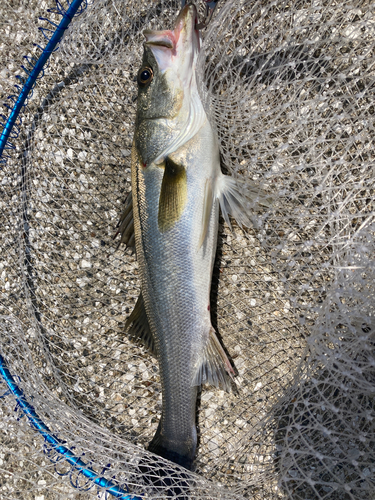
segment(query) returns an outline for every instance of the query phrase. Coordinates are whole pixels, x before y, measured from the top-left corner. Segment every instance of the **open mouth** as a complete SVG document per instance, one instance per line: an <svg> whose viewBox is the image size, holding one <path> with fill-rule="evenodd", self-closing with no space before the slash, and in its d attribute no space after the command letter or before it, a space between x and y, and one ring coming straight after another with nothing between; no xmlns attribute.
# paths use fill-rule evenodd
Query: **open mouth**
<svg viewBox="0 0 375 500"><path fill-rule="evenodd" d="M193 4L187 4L180 13L177 19L173 30L162 30L162 31L146 29L143 33L146 39L145 43L152 51L161 72L163 72L173 66L175 67L180 66L179 75L188 75L192 74L189 68L193 68L197 52L200 50L200 35L197 29L198 16L196 8Z"/></svg>
<svg viewBox="0 0 375 500"><path fill-rule="evenodd" d="M182 32L186 30L187 36L185 33L184 37L188 36L190 39L192 36L192 32L198 32L199 24L198 14L195 5L190 3L185 5L177 17L175 25L172 30L153 30L147 29L142 32L146 38L146 44L151 46L164 48L172 50L176 49Z"/></svg>
<svg viewBox="0 0 375 500"><path fill-rule="evenodd" d="M151 45L156 46L165 47L169 49L173 49L174 46L172 41L168 38L164 38L166 39L150 40L146 41L147 45Z"/></svg>
<svg viewBox="0 0 375 500"><path fill-rule="evenodd" d="M146 44L148 45L167 48L172 50L176 45L176 38L174 32L169 30L161 31L148 30L144 30L143 34L146 38Z"/></svg>

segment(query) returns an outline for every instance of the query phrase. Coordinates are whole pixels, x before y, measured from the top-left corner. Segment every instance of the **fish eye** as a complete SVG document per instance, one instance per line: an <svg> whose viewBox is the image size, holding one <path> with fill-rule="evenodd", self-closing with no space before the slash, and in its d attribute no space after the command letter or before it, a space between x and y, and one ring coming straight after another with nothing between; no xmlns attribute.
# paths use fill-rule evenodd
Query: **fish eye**
<svg viewBox="0 0 375 500"><path fill-rule="evenodd" d="M151 68L147 67L144 67L139 70L137 79L138 83L138 85L142 88L146 86L152 81L153 77L153 72Z"/></svg>

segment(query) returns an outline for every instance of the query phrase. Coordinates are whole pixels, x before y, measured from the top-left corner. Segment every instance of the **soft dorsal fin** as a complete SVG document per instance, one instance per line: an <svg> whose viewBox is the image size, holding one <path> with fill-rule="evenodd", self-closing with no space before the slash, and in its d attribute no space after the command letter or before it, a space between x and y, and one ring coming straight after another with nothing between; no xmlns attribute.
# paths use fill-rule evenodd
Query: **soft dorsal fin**
<svg viewBox="0 0 375 500"><path fill-rule="evenodd" d="M171 229L180 218L187 202L187 175L184 167L174 162L170 158L166 158L159 200L158 225L160 232L163 233Z"/></svg>
<svg viewBox="0 0 375 500"><path fill-rule="evenodd" d="M215 331L211 325L209 333L209 337L205 347L200 354L195 367L196 371L192 383L193 386L199 386L205 383L210 384L223 389L228 392L236 392L236 386L233 379L235 372L225 352L218 339Z"/></svg>
<svg viewBox="0 0 375 500"><path fill-rule="evenodd" d="M152 355L156 357L156 348L149 324L145 308L142 293L139 296L134 308L132 312L126 322L125 327L130 339L136 341L140 342L149 350Z"/></svg>

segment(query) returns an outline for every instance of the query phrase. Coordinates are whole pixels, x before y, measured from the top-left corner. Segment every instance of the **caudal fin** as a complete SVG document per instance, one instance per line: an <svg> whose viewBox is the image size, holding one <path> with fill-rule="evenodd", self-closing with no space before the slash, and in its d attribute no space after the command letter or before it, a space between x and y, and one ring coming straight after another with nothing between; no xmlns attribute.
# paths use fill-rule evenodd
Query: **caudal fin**
<svg viewBox="0 0 375 500"><path fill-rule="evenodd" d="M148 457L143 459L139 465L140 471L145 479L151 483L155 488L162 489L164 495L180 500L187 500L191 497L188 494L191 484L190 484L188 472L184 472L167 465L162 461L156 457ZM195 445L193 450L187 453L174 451L167 439L163 438L160 430L161 426L159 422L159 426L154 437L149 446L148 450L189 470L192 470L195 453Z"/></svg>
<svg viewBox="0 0 375 500"><path fill-rule="evenodd" d="M148 450L189 470L192 470L196 451L196 439L188 443L181 443L180 451L177 451L169 439L163 436L161 432L161 424L160 422L158 428L151 442L148 447Z"/></svg>
<svg viewBox="0 0 375 500"><path fill-rule="evenodd" d="M188 471L185 472L173 469L157 458L152 460L143 458L138 467L142 475L142 478L156 489L158 494L162 493L163 497L170 497L176 500L191 500L192 497L189 494L189 490L193 485L189 475Z"/></svg>

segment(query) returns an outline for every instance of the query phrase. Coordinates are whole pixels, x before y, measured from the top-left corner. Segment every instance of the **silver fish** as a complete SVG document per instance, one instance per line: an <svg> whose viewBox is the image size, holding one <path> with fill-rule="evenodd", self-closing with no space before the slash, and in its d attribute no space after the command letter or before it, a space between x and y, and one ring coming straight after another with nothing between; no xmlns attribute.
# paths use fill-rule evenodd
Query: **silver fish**
<svg viewBox="0 0 375 500"><path fill-rule="evenodd" d="M126 326L131 338L141 340L156 357L159 364L163 398L162 413L157 431L149 446L149 450L189 469L193 467L197 444L196 415L197 392L201 384L208 383L229 391L235 387L233 380L235 372L211 324L210 309L210 293L218 230L219 204L225 221L229 224L229 212L241 226L251 224L246 213L249 203L240 186L233 178L221 173L218 140L217 136L207 117L198 93L195 69L202 41L197 26L197 12L194 5L188 3L178 16L173 30L157 31L146 30L142 65L138 73L138 98L135 131L132 153L132 208L128 201L121 222L120 231L125 242L132 243L132 228L134 223L135 244L141 282L141 294Z"/></svg>

